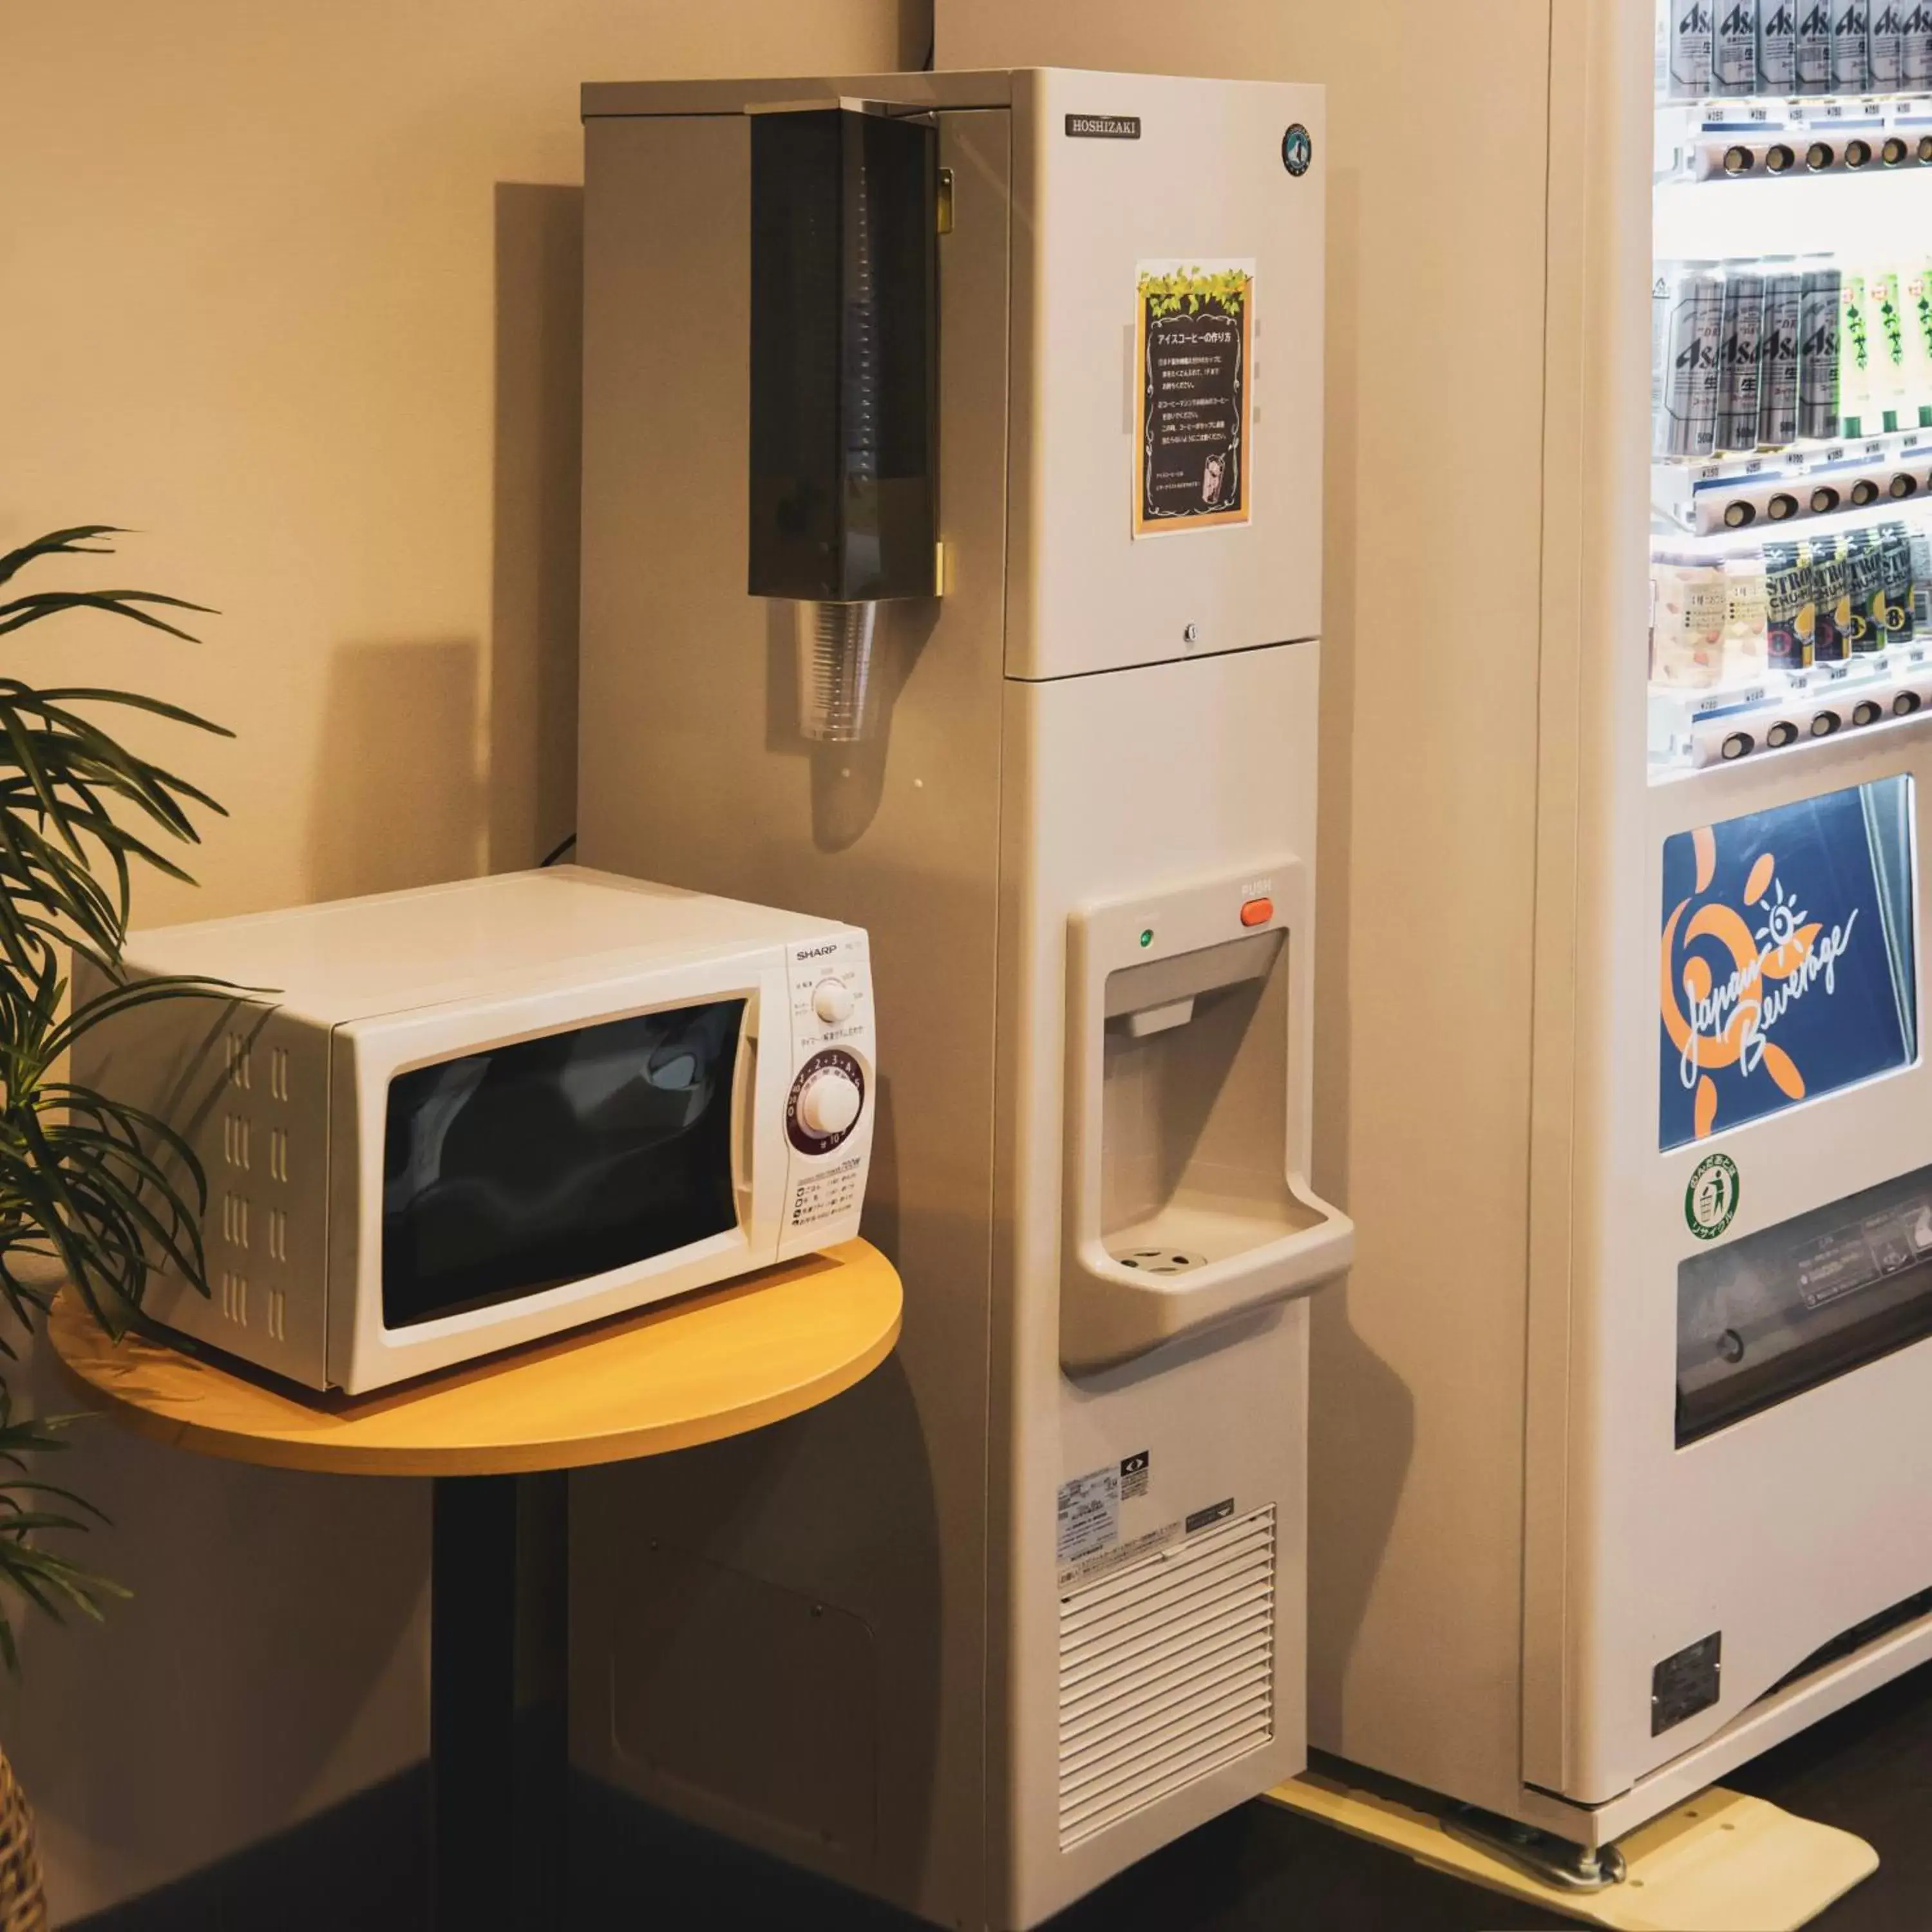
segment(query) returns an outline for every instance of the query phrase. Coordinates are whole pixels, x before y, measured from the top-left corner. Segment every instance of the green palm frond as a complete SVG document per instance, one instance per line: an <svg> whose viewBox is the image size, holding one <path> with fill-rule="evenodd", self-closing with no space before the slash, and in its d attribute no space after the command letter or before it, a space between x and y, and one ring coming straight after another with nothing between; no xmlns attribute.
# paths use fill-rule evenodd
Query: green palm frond
<svg viewBox="0 0 1932 1932"><path fill-rule="evenodd" d="M196 978L124 979L122 964L138 867L186 880L169 847L199 842L192 812L222 808L189 780L130 751L101 718L133 713L208 734L232 735L190 711L142 695L79 684L44 688L0 674L0 1302L29 1333L50 1305L50 1262L98 1322L116 1336L137 1322L148 1277L158 1268L208 1293L201 1229L208 1181L192 1148L169 1124L135 1106L62 1077L75 1042L145 1004L186 998L232 1000L241 989ZM18 1668L14 1614L23 1604L60 1621L70 1611L98 1619L104 1599L127 1593L46 1546L105 1520L91 1504L34 1474L39 1459L64 1448L64 1418L14 1419L4 1378L0 1378L0 1665ZM76 610L105 613L187 642L193 637L164 613L205 613L206 607L141 590L16 591L0 599L0 637ZM52 532L0 556L0 586L46 558L112 554L114 526L89 524ZM77 1001L64 963L70 952L98 967L108 983ZM16 1352L0 1334L0 1355Z"/></svg>
<svg viewBox="0 0 1932 1932"><path fill-rule="evenodd" d="M134 753L76 704L142 713L218 736L232 735L195 713L146 696L83 686L39 690L11 677L0 676L0 957L22 970L50 939L69 944L110 972L117 967L130 914L131 860L177 879L189 876L163 849L164 842L199 842L189 808L220 812L214 799L181 776ZM24 591L0 600L0 637L76 610L106 613L189 642L193 634L157 612L208 614L206 607L157 592L132 590L62 590ZM28 566L50 556L111 554L112 545L96 541L121 533L104 524L53 532L0 557L0 585L8 584Z"/></svg>

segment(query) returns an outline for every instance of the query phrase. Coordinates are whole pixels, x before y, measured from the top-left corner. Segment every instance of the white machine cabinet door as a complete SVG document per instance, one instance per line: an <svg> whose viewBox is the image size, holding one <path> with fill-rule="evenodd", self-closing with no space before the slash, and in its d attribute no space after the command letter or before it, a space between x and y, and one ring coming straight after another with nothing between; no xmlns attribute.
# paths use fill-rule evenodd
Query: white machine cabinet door
<svg viewBox="0 0 1932 1932"><path fill-rule="evenodd" d="M1018 200L1029 220L1016 222L1012 478L1006 672L1028 680L1076 675L1310 638L1320 632L1324 139L1321 88L1048 70L1015 77L1025 110L1016 130ZM1143 275L1245 290L1228 343L1174 346L1148 376ZM1152 412L1168 481L1156 519L1139 518ZM1190 505L1175 472L1188 472L1190 440L1204 448ZM1222 430L1232 418L1239 433L1231 451Z"/></svg>

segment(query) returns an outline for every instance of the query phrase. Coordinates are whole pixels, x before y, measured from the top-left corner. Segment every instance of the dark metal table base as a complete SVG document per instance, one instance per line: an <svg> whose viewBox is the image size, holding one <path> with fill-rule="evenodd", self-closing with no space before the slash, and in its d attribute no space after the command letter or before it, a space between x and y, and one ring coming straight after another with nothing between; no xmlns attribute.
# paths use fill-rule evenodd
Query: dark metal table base
<svg viewBox="0 0 1932 1932"><path fill-rule="evenodd" d="M431 1603L430 1744L434 1926L440 1932L560 1932L564 1922L568 1760L567 1672L568 1476L561 1472L524 1476L442 1477L434 1480Z"/></svg>

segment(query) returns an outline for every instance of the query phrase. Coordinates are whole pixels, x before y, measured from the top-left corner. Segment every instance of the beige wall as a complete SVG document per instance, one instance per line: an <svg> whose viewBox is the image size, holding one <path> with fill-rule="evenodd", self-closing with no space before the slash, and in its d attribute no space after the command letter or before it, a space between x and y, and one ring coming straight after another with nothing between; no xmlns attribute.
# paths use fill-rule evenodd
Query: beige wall
<svg viewBox="0 0 1932 1932"><path fill-rule="evenodd" d="M140 687L217 717L238 734L232 744L169 742L173 759L230 807L198 858L200 890L152 883L140 902L150 924L525 865L571 829L574 771L580 139L574 93L579 80L916 65L931 18L923 0L350 0L306 8L257 0L106 0L91 8L8 8L0 46L9 84L0 140L0 549L53 525L97 520L133 526L122 560L75 575L170 591L219 608L194 648L80 620L6 668ZM167 1880L411 1762L424 1748L426 1492L421 1487L225 1470L118 1440L97 1424L64 1470L117 1516L94 1553L139 1593L101 1631L29 1628L25 1681L0 1690L0 1735L37 1801L61 1920Z"/></svg>

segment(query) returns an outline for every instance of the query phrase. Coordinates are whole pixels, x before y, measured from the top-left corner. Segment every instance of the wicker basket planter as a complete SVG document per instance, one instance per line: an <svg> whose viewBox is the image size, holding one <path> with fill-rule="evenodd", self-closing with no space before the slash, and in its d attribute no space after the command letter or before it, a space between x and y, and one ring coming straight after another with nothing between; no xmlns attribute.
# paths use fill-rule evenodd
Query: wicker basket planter
<svg viewBox="0 0 1932 1932"><path fill-rule="evenodd" d="M32 1814L3 1751L0 1753L0 1932L44 1932L48 1924L41 1870Z"/></svg>

